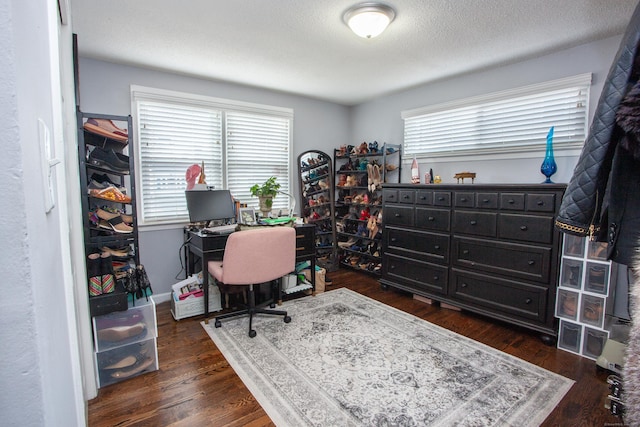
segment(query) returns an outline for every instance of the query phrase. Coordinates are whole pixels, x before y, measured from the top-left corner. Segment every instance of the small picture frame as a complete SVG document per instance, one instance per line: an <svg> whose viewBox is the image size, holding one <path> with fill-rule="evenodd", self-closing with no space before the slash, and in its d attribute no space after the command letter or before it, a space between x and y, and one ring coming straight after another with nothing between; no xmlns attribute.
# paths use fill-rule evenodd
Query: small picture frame
<svg viewBox="0 0 640 427"><path fill-rule="evenodd" d="M255 210L252 208L240 208L239 211L239 223L244 224L250 225L254 225L256 222Z"/></svg>

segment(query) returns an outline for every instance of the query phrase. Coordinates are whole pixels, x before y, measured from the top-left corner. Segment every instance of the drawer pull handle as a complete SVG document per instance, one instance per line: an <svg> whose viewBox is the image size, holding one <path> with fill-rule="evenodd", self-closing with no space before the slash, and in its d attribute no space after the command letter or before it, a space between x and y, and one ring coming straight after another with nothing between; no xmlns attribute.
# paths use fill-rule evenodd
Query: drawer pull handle
<svg viewBox="0 0 640 427"><path fill-rule="evenodd" d="M535 263L535 261L531 260L529 260L528 263L528 265L534 265Z"/></svg>
<svg viewBox="0 0 640 427"><path fill-rule="evenodd" d="M420 196L420 200L426 200L426 196Z"/></svg>
<svg viewBox="0 0 640 427"><path fill-rule="evenodd" d="M434 277L433 275L433 280L436 281L440 280L439 279L439 276L435 275Z"/></svg>
<svg viewBox="0 0 640 427"><path fill-rule="evenodd" d="M477 225L477 221L476 220L472 220L471 222L470 220L470 225L474 225L473 226Z"/></svg>
<svg viewBox="0 0 640 427"><path fill-rule="evenodd" d="M390 270L395 270L396 266L394 265L392 265L388 268L390 268Z"/></svg>
<svg viewBox="0 0 640 427"><path fill-rule="evenodd" d="M482 203L489 203L489 199L484 199L483 198Z"/></svg>
<svg viewBox="0 0 640 427"><path fill-rule="evenodd" d="M528 229L529 228L525 225L521 225L523 226L520 226L520 230L523 231L527 231Z"/></svg>
<svg viewBox="0 0 640 427"><path fill-rule="evenodd" d="M434 248L435 250L439 250L440 249L440 245L435 245Z"/></svg>
<svg viewBox="0 0 640 427"><path fill-rule="evenodd" d="M444 197L440 196L439 198L438 196L438 201L444 201L445 200Z"/></svg>
<svg viewBox="0 0 640 427"><path fill-rule="evenodd" d="M509 199L508 202L510 204L514 204L515 202L515 200L513 199Z"/></svg>
<svg viewBox="0 0 640 427"><path fill-rule="evenodd" d="M467 255L469 254L469 250L466 249L462 251L463 255Z"/></svg>
<svg viewBox="0 0 640 427"><path fill-rule="evenodd" d="M428 219L428 221L433 221L436 219L432 216L429 216Z"/></svg>
<svg viewBox="0 0 640 427"><path fill-rule="evenodd" d="M389 240L392 240L390 241L394 243L397 242L397 239L394 237L393 237Z"/></svg>
<svg viewBox="0 0 640 427"><path fill-rule="evenodd" d="M544 205L544 202L542 200L538 200L537 203L538 206L540 206Z"/></svg>
<svg viewBox="0 0 640 427"><path fill-rule="evenodd" d="M468 200L464 197L463 197L459 200L462 202L466 202Z"/></svg>
<svg viewBox="0 0 640 427"><path fill-rule="evenodd" d="M411 197L408 195L404 195L403 197L404 199L408 199Z"/></svg>
<svg viewBox="0 0 640 427"><path fill-rule="evenodd" d="M395 213L394 215L396 218L400 218L401 215L399 213Z"/></svg>
<svg viewBox="0 0 640 427"><path fill-rule="evenodd" d="M462 288L466 288L468 286L467 283L462 283L461 286Z"/></svg>
<svg viewBox="0 0 640 427"><path fill-rule="evenodd" d="M532 299L531 298L527 298L525 301L526 304L530 304L532 303Z"/></svg>

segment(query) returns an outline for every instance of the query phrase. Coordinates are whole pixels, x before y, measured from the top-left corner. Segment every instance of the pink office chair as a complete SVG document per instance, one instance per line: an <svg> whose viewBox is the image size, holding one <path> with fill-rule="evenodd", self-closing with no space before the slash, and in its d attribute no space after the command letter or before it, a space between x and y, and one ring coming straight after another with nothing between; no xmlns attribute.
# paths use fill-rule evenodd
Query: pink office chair
<svg viewBox="0 0 640 427"><path fill-rule="evenodd" d="M252 327L253 316L257 313L265 314L282 315L286 324L291 320L286 311L263 309L264 304L256 307L253 285L279 280L284 276L294 271L295 267L296 245L296 237L295 230L291 227L278 226L280 227L267 227L235 232L228 236L222 261L208 261L208 271L219 285L236 285L249 286L247 308L236 312L216 316L214 325L217 329L222 326L221 320L242 315L249 314L249 336L253 338L257 333ZM272 301L267 302L274 308L275 294Z"/></svg>

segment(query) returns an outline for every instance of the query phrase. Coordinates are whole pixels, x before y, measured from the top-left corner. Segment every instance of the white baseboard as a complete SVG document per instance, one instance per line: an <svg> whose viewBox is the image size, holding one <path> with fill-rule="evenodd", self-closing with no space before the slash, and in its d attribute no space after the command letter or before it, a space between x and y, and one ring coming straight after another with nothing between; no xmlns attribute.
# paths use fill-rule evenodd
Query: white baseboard
<svg viewBox="0 0 640 427"><path fill-rule="evenodd" d="M166 302L171 300L171 292L167 292L169 293L155 294L154 292L153 297L153 298L156 303Z"/></svg>

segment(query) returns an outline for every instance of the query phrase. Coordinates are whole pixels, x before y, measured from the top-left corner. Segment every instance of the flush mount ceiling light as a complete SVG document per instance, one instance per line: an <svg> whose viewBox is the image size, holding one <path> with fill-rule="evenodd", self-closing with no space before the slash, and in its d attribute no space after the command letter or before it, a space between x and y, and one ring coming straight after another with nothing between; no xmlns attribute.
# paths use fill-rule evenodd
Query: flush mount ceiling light
<svg viewBox="0 0 640 427"><path fill-rule="evenodd" d="M395 16L395 11L390 7L380 3L369 2L359 4L347 10L343 16L344 21L356 35L365 38L372 38L377 36L382 33L393 20Z"/></svg>

